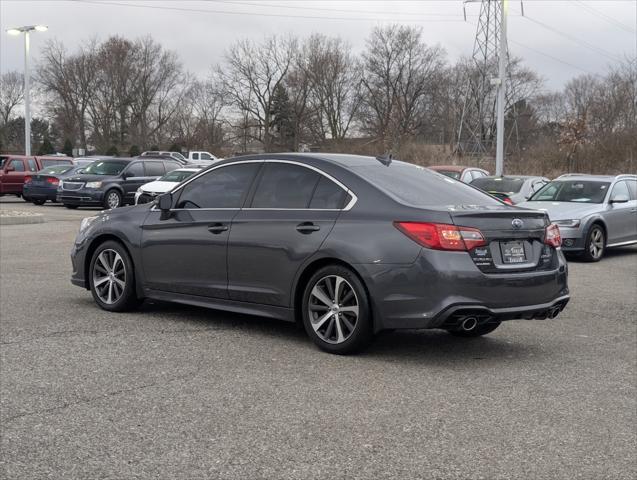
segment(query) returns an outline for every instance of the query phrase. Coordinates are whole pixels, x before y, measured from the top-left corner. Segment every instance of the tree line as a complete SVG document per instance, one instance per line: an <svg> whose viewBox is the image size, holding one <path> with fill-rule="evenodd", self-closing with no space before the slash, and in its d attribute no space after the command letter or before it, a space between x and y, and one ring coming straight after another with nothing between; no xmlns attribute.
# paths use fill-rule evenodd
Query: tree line
<svg viewBox="0 0 637 480"><path fill-rule="evenodd" d="M132 40L114 36L103 41L91 40L72 52L56 41L47 42L38 59L33 81L39 115L32 120L34 151L84 149L113 154L136 154L145 149L204 149L223 156L237 153L312 150L372 154L390 153L409 161L424 164L453 162L489 165L490 157L453 159L464 154L457 144L463 110L466 122L477 122L477 108L462 108L478 73L475 65L467 57L451 63L443 47L425 44L420 28L395 25L373 28L360 55L344 39L318 34L302 39L288 35L270 36L259 41L244 39L235 42L205 78L198 78L184 69L177 54L166 49L150 36ZM634 170L637 147L637 64L630 60L611 66L604 76L581 75L570 80L561 91L548 92L542 77L514 58L509 65L506 120L508 164L519 172L547 173L570 170L607 171ZM3 73L0 89L0 139L3 151L22 151L24 119L19 116L23 93L21 73ZM488 117L481 130L490 141L495 133Z"/></svg>

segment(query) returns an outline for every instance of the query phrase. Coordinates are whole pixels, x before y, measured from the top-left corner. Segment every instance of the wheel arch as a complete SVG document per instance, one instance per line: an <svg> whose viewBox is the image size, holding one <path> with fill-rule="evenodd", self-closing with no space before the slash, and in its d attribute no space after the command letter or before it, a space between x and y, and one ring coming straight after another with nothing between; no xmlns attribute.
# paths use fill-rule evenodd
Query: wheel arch
<svg viewBox="0 0 637 480"><path fill-rule="evenodd" d="M91 260L96 249L105 242L111 240L120 244L125 250L133 264L137 295L140 296L140 290L138 280L139 277L138 272L139 270L131 251L126 242L120 237L112 233L102 233L91 240L87 248L83 267L85 288L90 289L89 280L89 272Z"/></svg>
<svg viewBox="0 0 637 480"><path fill-rule="evenodd" d="M373 297L372 297L366 281L363 275L351 264L341 259L334 257L322 257L313 260L302 268L295 282L292 292L292 305L294 312L294 318L297 323L302 324L302 308L303 294L307 283L312 275L322 268L329 265L340 265L350 270L358 277L366 291L370 304L370 309L374 331L376 331L377 323Z"/></svg>
<svg viewBox="0 0 637 480"><path fill-rule="evenodd" d="M587 223L585 237L586 238L588 237L588 233L594 225L599 225L602 229L604 233L604 238L605 246L608 242L608 228L604 220L601 216L595 216L591 217Z"/></svg>

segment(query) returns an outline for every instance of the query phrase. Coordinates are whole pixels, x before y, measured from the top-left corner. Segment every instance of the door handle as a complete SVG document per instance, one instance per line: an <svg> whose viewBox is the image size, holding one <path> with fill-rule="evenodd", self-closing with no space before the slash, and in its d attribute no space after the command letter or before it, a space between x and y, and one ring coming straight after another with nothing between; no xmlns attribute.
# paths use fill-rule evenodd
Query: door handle
<svg viewBox="0 0 637 480"><path fill-rule="evenodd" d="M216 223L208 226L208 231L214 234L219 234L223 232L228 230L228 226L220 223Z"/></svg>
<svg viewBox="0 0 637 480"><path fill-rule="evenodd" d="M304 222L296 226L296 230L300 232L300 233L307 234L320 230L320 226L316 225L311 222Z"/></svg>

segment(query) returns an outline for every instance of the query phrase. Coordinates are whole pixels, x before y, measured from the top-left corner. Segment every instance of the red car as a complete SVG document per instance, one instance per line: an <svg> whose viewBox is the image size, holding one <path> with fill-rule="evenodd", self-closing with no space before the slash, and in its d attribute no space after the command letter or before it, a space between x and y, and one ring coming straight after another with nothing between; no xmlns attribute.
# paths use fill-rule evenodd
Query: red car
<svg viewBox="0 0 637 480"><path fill-rule="evenodd" d="M25 178L45 167L55 165L66 164L73 165L73 158L62 156L35 156L29 157L21 155L7 155L0 155L0 196L9 194L21 197Z"/></svg>
<svg viewBox="0 0 637 480"><path fill-rule="evenodd" d="M427 167L430 169L454 179L459 180L465 183L470 183L472 180L491 175L488 171L479 168L473 167L450 165L439 165Z"/></svg>

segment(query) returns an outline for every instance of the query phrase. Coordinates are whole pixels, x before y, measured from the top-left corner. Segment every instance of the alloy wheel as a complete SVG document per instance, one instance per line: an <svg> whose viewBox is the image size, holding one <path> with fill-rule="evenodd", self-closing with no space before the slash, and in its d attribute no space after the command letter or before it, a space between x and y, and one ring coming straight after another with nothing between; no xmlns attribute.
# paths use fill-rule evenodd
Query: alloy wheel
<svg viewBox="0 0 637 480"><path fill-rule="evenodd" d="M593 230L591 236L591 240L589 248L591 256L595 259L600 258L603 252L604 248L604 235L601 229L597 228Z"/></svg>
<svg viewBox="0 0 637 480"><path fill-rule="evenodd" d="M339 344L345 342L353 333L359 318L359 302L355 291L350 283L343 277L336 275L332 275L321 278L312 288L308 304L310 322L314 331L323 341L333 344Z"/></svg>
<svg viewBox="0 0 637 480"><path fill-rule="evenodd" d="M107 199L107 204L110 210L111 209L118 208L120 203L120 197L118 193L113 191L108 194Z"/></svg>
<svg viewBox="0 0 637 480"><path fill-rule="evenodd" d="M98 256L95 261L93 269L93 284L94 290L99 299L106 304L110 305L116 303L123 295L126 285L126 268L123 260L119 253L111 249L104 249Z"/></svg>

